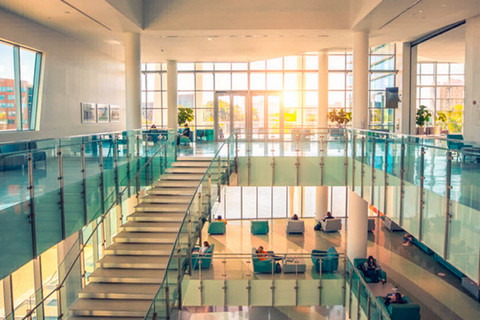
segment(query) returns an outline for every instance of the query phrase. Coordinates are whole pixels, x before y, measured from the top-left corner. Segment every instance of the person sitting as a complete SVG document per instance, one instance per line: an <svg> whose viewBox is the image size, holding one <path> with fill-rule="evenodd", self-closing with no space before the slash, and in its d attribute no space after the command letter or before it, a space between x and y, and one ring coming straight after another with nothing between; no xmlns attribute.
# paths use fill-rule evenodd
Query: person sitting
<svg viewBox="0 0 480 320"><path fill-rule="evenodd" d="M152 124L149 131L148 132L149 137L148 140L154 142L154 145L159 139L159 133L157 128L155 124Z"/></svg>
<svg viewBox="0 0 480 320"><path fill-rule="evenodd" d="M402 245L408 247L412 245L413 243L413 236L410 234L406 233L403 238L403 242Z"/></svg>
<svg viewBox="0 0 480 320"><path fill-rule="evenodd" d="M221 215L218 215L216 219L214 220L217 221L223 221L226 225L227 223L227 222L224 218L223 220Z"/></svg>
<svg viewBox="0 0 480 320"><path fill-rule="evenodd" d="M182 136L186 136L186 137L190 138L190 129L187 122L186 124L185 122L185 127L182 133Z"/></svg>
<svg viewBox="0 0 480 320"><path fill-rule="evenodd" d="M373 256L369 256L366 262L365 262L361 268L361 270L366 278L374 279L378 279L379 275L378 272L380 269L378 265L377 264L376 259L373 258ZM382 281L383 283L383 278Z"/></svg>
<svg viewBox="0 0 480 320"><path fill-rule="evenodd" d="M406 304L407 302L403 299L401 294L398 292L396 292L392 295L390 294L385 297L385 306L389 306L391 304Z"/></svg>
<svg viewBox="0 0 480 320"><path fill-rule="evenodd" d="M326 221L324 220L330 219L334 219L334 218L329 210L326 215L323 219L324 223Z"/></svg>
<svg viewBox="0 0 480 320"><path fill-rule="evenodd" d="M297 214L293 214L293 217L292 215L291 220L296 220L294 221L299 220L298 215Z"/></svg>
<svg viewBox="0 0 480 320"><path fill-rule="evenodd" d="M272 260L270 259L277 260L281 260L282 258L275 255L273 251L268 251L268 252L264 250L263 246L259 246L256 250L256 254L259 260L262 261L266 261L267 259ZM281 267L280 263L276 262L275 265L275 271L278 272L276 273L281 272Z"/></svg>
<svg viewBox="0 0 480 320"><path fill-rule="evenodd" d="M200 248L196 247L195 249L194 247L194 252L192 253L202 255L206 253L210 247L210 245L208 241L204 241L203 244L204 245Z"/></svg>

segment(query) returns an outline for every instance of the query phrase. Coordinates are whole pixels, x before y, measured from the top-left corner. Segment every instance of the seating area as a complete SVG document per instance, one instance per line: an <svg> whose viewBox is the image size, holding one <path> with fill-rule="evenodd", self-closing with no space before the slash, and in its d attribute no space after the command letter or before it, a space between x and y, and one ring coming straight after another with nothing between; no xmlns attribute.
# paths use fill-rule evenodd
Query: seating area
<svg viewBox="0 0 480 320"><path fill-rule="evenodd" d="M420 320L420 306L411 302L411 300L406 296L401 297L407 303L401 304L393 303L386 306L388 312L391 320ZM385 297L376 297L381 303L385 304Z"/></svg>
<svg viewBox="0 0 480 320"><path fill-rule="evenodd" d="M251 221L251 234L256 235L265 235L269 233L269 228L268 221Z"/></svg>
<svg viewBox="0 0 480 320"><path fill-rule="evenodd" d="M214 249L215 245L211 244L207 251L203 255L195 254L192 255L192 269L197 270L200 268L203 269L209 269L211 265L212 261L212 254L214 253Z"/></svg>
<svg viewBox="0 0 480 320"><path fill-rule="evenodd" d="M317 250L313 250L311 256L312 261L314 266L317 273L333 273L338 270L339 260L339 256L337 251L334 247L330 247L327 251Z"/></svg>
<svg viewBox="0 0 480 320"><path fill-rule="evenodd" d="M196 132L196 141L214 141L214 129L196 129L195 134Z"/></svg>
<svg viewBox="0 0 480 320"><path fill-rule="evenodd" d="M262 260L259 259L256 252L256 248L252 248L252 262L255 274L256 273L272 273L272 269L275 273L279 273L280 271L275 267L275 263L274 259L270 259Z"/></svg>
<svg viewBox="0 0 480 320"><path fill-rule="evenodd" d="M370 277L364 275L364 278L367 283L371 283L386 282L387 280L387 276L385 272L380 268L381 269L376 270L375 274ZM354 259L354 266L361 271L362 271L362 267L367 260L368 259L360 258L356 258L358 259Z"/></svg>
<svg viewBox="0 0 480 320"><path fill-rule="evenodd" d="M226 230L225 222L223 221L212 221L209 226L208 231L209 234L212 235L221 235L225 234Z"/></svg>

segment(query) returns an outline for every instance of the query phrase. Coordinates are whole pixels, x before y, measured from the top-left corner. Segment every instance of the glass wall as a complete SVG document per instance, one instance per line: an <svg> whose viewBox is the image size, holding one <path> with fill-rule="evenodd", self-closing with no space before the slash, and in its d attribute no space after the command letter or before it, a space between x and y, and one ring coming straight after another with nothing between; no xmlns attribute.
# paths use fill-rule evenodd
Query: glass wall
<svg viewBox="0 0 480 320"><path fill-rule="evenodd" d="M34 51L15 45L0 41L0 131L24 130L35 130L36 126L36 119L38 100L38 91L41 61L41 53Z"/></svg>
<svg viewBox="0 0 480 320"><path fill-rule="evenodd" d="M417 108L422 105L426 106L433 116L427 124L429 126L435 127L437 133L462 133L463 124L464 73L464 63L435 62L421 62L417 64Z"/></svg>
<svg viewBox="0 0 480 320"><path fill-rule="evenodd" d="M318 53L306 53L301 55L281 57L265 60L241 63L178 63L178 106L194 109L193 127L200 129L211 129L215 127L214 118L215 96L218 92L218 126L224 130L231 123L249 121L248 126L244 123L238 127L250 127L255 129L268 128L272 129L283 128L286 133L293 128L312 128L317 126L318 112ZM393 130L394 111L384 108L384 92L386 87L393 87L396 83L395 79L396 71L395 44L387 44L370 49L370 128L382 130ZM166 70L166 63L148 63L142 65L142 94L143 126L148 129L153 123L158 127L167 127ZM329 70L328 101L329 111L343 109L347 112L351 112L353 95L352 60L352 52L329 52L328 65ZM229 101L227 92L245 95L245 100L240 103ZM242 110L241 115L235 115ZM228 120L232 116L235 120Z"/></svg>

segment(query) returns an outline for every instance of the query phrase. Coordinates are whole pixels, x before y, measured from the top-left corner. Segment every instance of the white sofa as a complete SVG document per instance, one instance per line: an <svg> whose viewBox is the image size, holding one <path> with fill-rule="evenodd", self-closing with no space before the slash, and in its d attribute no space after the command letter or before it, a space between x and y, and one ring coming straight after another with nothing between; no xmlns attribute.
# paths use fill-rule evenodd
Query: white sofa
<svg viewBox="0 0 480 320"><path fill-rule="evenodd" d="M323 218L320 222L322 227L322 231L327 232L334 232L338 231L342 229L342 219L338 218L334 218L332 219L327 219L323 220Z"/></svg>

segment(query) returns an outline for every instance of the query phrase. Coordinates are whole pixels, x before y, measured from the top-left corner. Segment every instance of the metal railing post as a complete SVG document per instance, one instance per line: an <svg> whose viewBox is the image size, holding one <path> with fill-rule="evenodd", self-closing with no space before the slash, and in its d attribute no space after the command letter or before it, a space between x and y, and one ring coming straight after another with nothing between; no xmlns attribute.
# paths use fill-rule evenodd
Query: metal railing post
<svg viewBox="0 0 480 320"><path fill-rule="evenodd" d="M449 150L447 153L446 181L446 185L445 208L445 228L444 247L443 258L446 260L448 256L448 238L451 220L452 216L451 211L451 189L452 191L451 179L452 169L451 171L452 161L452 154Z"/></svg>
<svg viewBox="0 0 480 320"><path fill-rule="evenodd" d="M424 208L424 182L425 178L424 173L425 149L425 148L421 146L420 157L420 173L419 171L420 177L419 185L420 189L419 193L418 222L418 237L419 241L421 241L423 237L422 230L423 214Z"/></svg>
<svg viewBox="0 0 480 320"><path fill-rule="evenodd" d="M88 225L88 212L86 196L87 196L86 185L86 172L85 151L85 145L86 144L82 143L81 148L81 171L83 180L82 183L82 193L84 212L84 225Z"/></svg>
<svg viewBox="0 0 480 320"><path fill-rule="evenodd" d="M181 310L182 308L183 303L182 296L182 271L183 273L182 266L182 261L181 249L178 249L177 254L178 255L177 262L177 281L178 301L178 309Z"/></svg>
<svg viewBox="0 0 480 320"><path fill-rule="evenodd" d="M27 156L28 166L28 187L30 199L29 200L29 207L30 211L29 218L31 225L32 247L32 256L34 260L37 256L37 250L36 227L35 204L34 184L33 171L33 161L32 154L30 151Z"/></svg>
<svg viewBox="0 0 480 320"><path fill-rule="evenodd" d="M400 226L403 226L403 211L405 196L405 148L404 137L402 137L401 149L400 170L400 193L399 214L399 220Z"/></svg>
<svg viewBox="0 0 480 320"><path fill-rule="evenodd" d="M63 158L62 151L61 147L58 147L57 153L58 167L58 171L59 193L59 202L58 204L60 209L61 217L61 229L62 239L63 241L66 237L66 228L65 223L66 225L65 216L65 210L64 203L65 205L64 194L64 188L63 167Z"/></svg>
<svg viewBox="0 0 480 320"><path fill-rule="evenodd" d="M227 185L230 185L230 148L230 143L228 139L227 142L227 166L226 170L227 176Z"/></svg>

